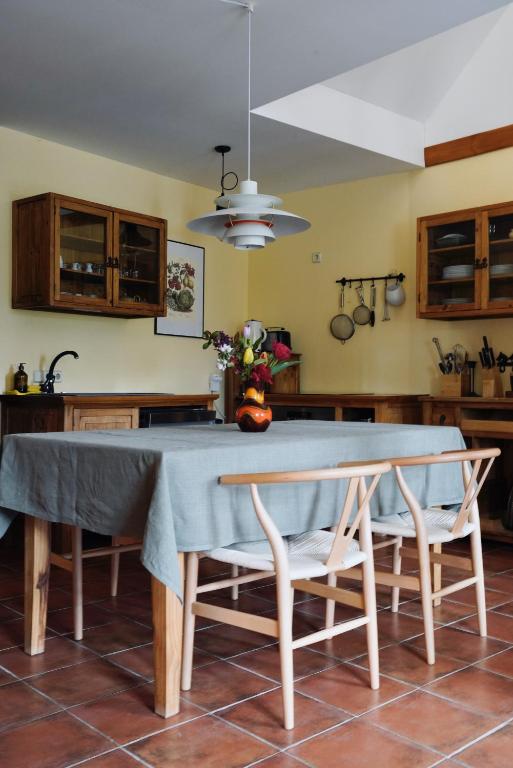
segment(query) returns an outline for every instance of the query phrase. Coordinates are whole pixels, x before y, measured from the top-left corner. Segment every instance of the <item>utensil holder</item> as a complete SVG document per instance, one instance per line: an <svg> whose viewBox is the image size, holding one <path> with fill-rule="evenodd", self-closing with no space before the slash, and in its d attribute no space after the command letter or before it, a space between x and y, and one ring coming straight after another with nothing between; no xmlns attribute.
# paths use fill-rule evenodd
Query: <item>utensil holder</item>
<svg viewBox="0 0 513 768"><path fill-rule="evenodd" d="M482 369L482 397L487 398L504 397L502 380L499 372L497 368L490 369Z"/></svg>
<svg viewBox="0 0 513 768"><path fill-rule="evenodd" d="M470 395L471 391L471 379L469 369L465 369L461 374L446 374L441 377L441 382L440 395L447 397L462 397Z"/></svg>

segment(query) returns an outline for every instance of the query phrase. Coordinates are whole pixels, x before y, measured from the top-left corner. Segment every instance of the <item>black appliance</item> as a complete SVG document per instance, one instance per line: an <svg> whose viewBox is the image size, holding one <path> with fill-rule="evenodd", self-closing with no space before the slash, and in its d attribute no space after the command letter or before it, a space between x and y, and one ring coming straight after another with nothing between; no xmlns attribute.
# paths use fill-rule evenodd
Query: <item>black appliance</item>
<svg viewBox="0 0 513 768"><path fill-rule="evenodd" d="M268 335L262 345L262 350L264 351L271 352L274 343L282 343L292 349L290 332L281 327L271 327L265 329Z"/></svg>
<svg viewBox="0 0 513 768"><path fill-rule="evenodd" d="M139 411L139 427L143 428L173 426L187 426L200 423L207 424L212 424L216 423L216 412L202 408L191 408L160 406L154 407L141 407Z"/></svg>

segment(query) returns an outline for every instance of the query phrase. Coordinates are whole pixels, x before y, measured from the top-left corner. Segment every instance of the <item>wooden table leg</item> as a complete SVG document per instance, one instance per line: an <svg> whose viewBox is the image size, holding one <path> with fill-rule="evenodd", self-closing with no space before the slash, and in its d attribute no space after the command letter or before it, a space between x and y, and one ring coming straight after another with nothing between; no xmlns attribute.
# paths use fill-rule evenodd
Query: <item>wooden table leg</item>
<svg viewBox="0 0 513 768"><path fill-rule="evenodd" d="M47 614L49 575L50 571L50 522L25 515L25 652L31 655L43 653L45 648L45 641Z"/></svg>
<svg viewBox="0 0 513 768"><path fill-rule="evenodd" d="M182 653L183 618L183 605L175 593L156 578L152 576L152 603L154 638L154 659L155 681L154 708L156 713L166 718L178 713L180 706L179 700ZM179 552L179 560L183 587L184 559L184 554Z"/></svg>

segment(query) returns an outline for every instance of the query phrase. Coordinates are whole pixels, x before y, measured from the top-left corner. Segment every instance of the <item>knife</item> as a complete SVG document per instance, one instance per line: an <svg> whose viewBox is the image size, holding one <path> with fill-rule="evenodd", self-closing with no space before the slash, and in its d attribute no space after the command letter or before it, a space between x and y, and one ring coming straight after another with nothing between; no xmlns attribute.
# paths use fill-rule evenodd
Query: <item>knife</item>
<svg viewBox="0 0 513 768"><path fill-rule="evenodd" d="M485 368L486 367L484 358L483 353L480 349L479 354L479 356L482 367L483 368Z"/></svg>
<svg viewBox="0 0 513 768"><path fill-rule="evenodd" d="M442 349L438 338L433 336L432 340L437 350L440 359L440 363L438 364L439 368L444 375L450 372L450 370L448 370L448 366L446 358L444 357Z"/></svg>
<svg viewBox="0 0 513 768"><path fill-rule="evenodd" d="M492 366L492 361L490 353L490 349L488 345L487 337L483 335L483 341L484 345L483 350L483 355L485 360L486 366L489 370Z"/></svg>

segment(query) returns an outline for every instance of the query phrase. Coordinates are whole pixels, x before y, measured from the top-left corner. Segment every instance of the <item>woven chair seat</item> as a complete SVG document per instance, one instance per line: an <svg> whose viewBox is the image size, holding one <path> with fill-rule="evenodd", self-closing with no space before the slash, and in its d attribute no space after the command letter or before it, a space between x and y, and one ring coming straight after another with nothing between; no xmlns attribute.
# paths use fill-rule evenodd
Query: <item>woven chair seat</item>
<svg viewBox="0 0 513 768"><path fill-rule="evenodd" d="M451 532L457 517L456 511L430 507L422 510L429 544L450 542L456 538L462 538L468 536L475 528L474 524L468 522L464 524L459 535L455 537ZM372 519L371 524L372 533L415 538L416 532L413 515L408 511L402 513L384 516Z"/></svg>
<svg viewBox="0 0 513 768"><path fill-rule="evenodd" d="M324 530L318 530L284 537L283 541L286 545L291 579L310 578L326 575L328 572L325 563L330 553L335 534ZM275 571L273 556L270 545L267 539L262 541L238 543L227 547L218 548L204 553L213 559L251 569L266 571ZM344 570L355 566L365 560L366 556L359 548L358 542L352 539L340 565L340 569Z"/></svg>

